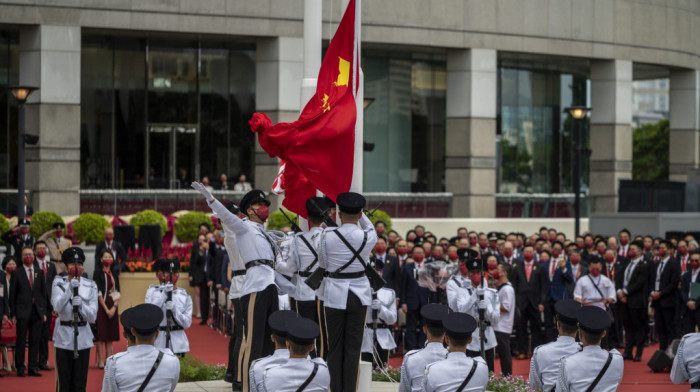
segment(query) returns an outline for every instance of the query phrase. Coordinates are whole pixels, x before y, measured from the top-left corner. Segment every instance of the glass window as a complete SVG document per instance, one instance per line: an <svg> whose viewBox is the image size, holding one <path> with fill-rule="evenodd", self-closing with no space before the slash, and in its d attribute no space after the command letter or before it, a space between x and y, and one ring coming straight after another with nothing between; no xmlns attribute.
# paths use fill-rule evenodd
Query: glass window
<svg viewBox="0 0 700 392"><path fill-rule="evenodd" d="M17 101L7 92L7 88L18 83L19 77L18 31L4 31L0 30L0 92L0 137L0 188L17 188L17 136L18 124L17 120L18 112ZM12 211L15 207L13 198L11 205L4 201L1 204L4 212Z"/></svg>

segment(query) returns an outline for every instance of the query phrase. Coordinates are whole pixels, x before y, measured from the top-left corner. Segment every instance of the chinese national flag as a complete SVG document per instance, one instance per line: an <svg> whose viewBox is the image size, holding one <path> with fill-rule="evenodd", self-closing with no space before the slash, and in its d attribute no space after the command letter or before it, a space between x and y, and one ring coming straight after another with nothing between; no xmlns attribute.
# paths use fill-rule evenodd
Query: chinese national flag
<svg viewBox="0 0 700 392"><path fill-rule="evenodd" d="M305 202L308 198L316 196L317 189L334 200L339 193L347 192L350 188L353 174L356 109L355 99L358 87L359 73L359 41L356 15L357 9L356 0L351 0L324 57L319 73L316 92L306 105L296 122L272 124L268 116L263 113L255 113L250 121L252 131L258 134L258 140L262 148L272 157L281 157L280 171L272 187L273 193L285 193L283 205L289 210L306 218Z"/></svg>

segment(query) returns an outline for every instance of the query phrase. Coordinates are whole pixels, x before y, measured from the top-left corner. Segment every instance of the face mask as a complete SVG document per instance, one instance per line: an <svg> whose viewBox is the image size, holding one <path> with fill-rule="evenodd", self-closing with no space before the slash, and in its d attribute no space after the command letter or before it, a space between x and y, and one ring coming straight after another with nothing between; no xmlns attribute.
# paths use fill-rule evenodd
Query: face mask
<svg viewBox="0 0 700 392"><path fill-rule="evenodd" d="M84 270L82 265L81 265L77 267L76 266L70 267L69 271L68 271L70 276L73 277L81 277L83 273Z"/></svg>
<svg viewBox="0 0 700 392"><path fill-rule="evenodd" d="M414 242L416 238L416 236L415 235L411 235L407 237L407 240L411 242Z"/></svg>
<svg viewBox="0 0 700 392"><path fill-rule="evenodd" d="M658 254L661 259L662 257L662 259L666 257L667 253L666 249L659 249Z"/></svg>
<svg viewBox="0 0 700 392"><path fill-rule="evenodd" d="M47 251L43 249L36 251L36 253L38 258L43 259L46 255Z"/></svg>
<svg viewBox="0 0 700 392"><path fill-rule="evenodd" d="M481 282L481 275L479 274L471 274L470 276L470 280L473 286L478 286Z"/></svg>
<svg viewBox="0 0 700 392"><path fill-rule="evenodd" d="M469 238L469 244L472 246L476 245L478 241L477 242L477 238Z"/></svg>
<svg viewBox="0 0 700 392"><path fill-rule="evenodd" d="M386 250L386 245L379 245L375 246L376 253L383 254Z"/></svg>
<svg viewBox="0 0 700 392"><path fill-rule="evenodd" d="M497 267L497 262L495 262L491 261L493 262L488 262L488 269L491 270L495 270Z"/></svg>
<svg viewBox="0 0 700 392"><path fill-rule="evenodd" d="M468 270L466 266L467 265L463 263L459 265L460 272L462 275L466 275L468 274Z"/></svg>
<svg viewBox="0 0 700 392"><path fill-rule="evenodd" d="M262 206L255 210L254 209L255 214L264 222L266 221L269 216L269 208L266 206Z"/></svg>
<svg viewBox="0 0 700 392"><path fill-rule="evenodd" d="M28 232L28 228L24 227L23 226L20 230L20 231L22 235L26 235Z"/></svg>
<svg viewBox="0 0 700 392"><path fill-rule="evenodd" d="M438 259L442 259L443 257L443 253L441 252L432 252L432 254L433 258Z"/></svg>
<svg viewBox="0 0 700 392"><path fill-rule="evenodd" d="M644 250L647 252L651 250L651 244L645 244L644 246Z"/></svg>
<svg viewBox="0 0 700 392"><path fill-rule="evenodd" d="M570 259L572 264L577 265L580 261L580 256L578 255L572 255Z"/></svg>
<svg viewBox="0 0 700 392"><path fill-rule="evenodd" d="M629 250L628 253L628 257L631 259L635 259L637 256L636 252L633 250Z"/></svg>
<svg viewBox="0 0 700 392"><path fill-rule="evenodd" d="M32 256L27 256L23 257L23 263L28 266L32 264L34 260L34 257Z"/></svg>
<svg viewBox="0 0 700 392"><path fill-rule="evenodd" d="M457 260L458 258L458 254L454 253L449 253L448 256L449 260L453 261L453 262Z"/></svg>
<svg viewBox="0 0 700 392"><path fill-rule="evenodd" d="M105 266L110 267L113 263L113 259L104 259L103 261L102 259L102 264Z"/></svg>
<svg viewBox="0 0 700 392"><path fill-rule="evenodd" d="M691 261L691 263L690 264L692 269L698 269L699 266L700 268L700 262L698 261Z"/></svg>
<svg viewBox="0 0 700 392"><path fill-rule="evenodd" d="M545 241L549 241L549 236L548 234L544 234L541 236Z"/></svg>
<svg viewBox="0 0 700 392"><path fill-rule="evenodd" d="M593 246L593 241L589 240L584 242L585 246L585 247L589 248Z"/></svg>
<svg viewBox="0 0 700 392"><path fill-rule="evenodd" d="M106 241L111 242L113 240L114 236L112 235L105 235L105 239Z"/></svg>
<svg viewBox="0 0 700 392"><path fill-rule="evenodd" d="M601 271L600 269L591 269L590 271L590 275L595 278L596 277L598 277L600 275Z"/></svg>
<svg viewBox="0 0 700 392"><path fill-rule="evenodd" d="M459 238L466 238L467 236L467 234L465 233L463 233L459 235Z"/></svg>
<svg viewBox="0 0 700 392"><path fill-rule="evenodd" d="M604 248L601 248L597 249L597 250L599 254L600 255L604 255L606 249Z"/></svg>
<svg viewBox="0 0 700 392"><path fill-rule="evenodd" d="M395 242L395 238L389 238L388 240L390 245L393 245Z"/></svg>
<svg viewBox="0 0 700 392"><path fill-rule="evenodd" d="M614 256L612 255L606 255L605 254L604 259L607 263L611 263L614 259Z"/></svg>
<svg viewBox="0 0 700 392"><path fill-rule="evenodd" d="M497 270L490 272L491 276L495 279L498 280L500 276L499 271Z"/></svg>
<svg viewBox="0 0 700 392"><path fill-rule="evenodd" d="M561 253L561 251L557 249L553 249L555 250L552 250L552 254L554 258L558 258Z"/></svg>
<svg viewBox="0 0 700 392"><path fill-rule="evenodd" d="M415 254L413 257L414 261L418 263L422 262L424 258L424 255L422 254Z"/></svg>
<svg viewBox="0 0 700 392"><path fill-rule="evenodd" d="M158 281L162 283L166 281L165 280L164 273L162 271L158 271L160 272L157 272L157 277Z"/></svg>
<svg viewBox="0 0 700 392"><path fill-rule="evenodd" d="M532 254L527 254L527 253L523 255L524 260L528 262L532 261L534 257L534 255Z"/></svg>
<svg viewBox="0 0 700 392"><path fill-rule="evenodd" d="M8 274L12 274L16 269L18 267L14 266L8 266L6 270Z"/></svg>
<svg viewBox="0 0 700 392"><path fill-rule="evenodd" d="M540 262L544 263L550 260L548 259L550 258L542 257L541 257L540 260Z"/></svg>
<svg viewBox="0 0 700 392"><path fill-rule="evenodd" d="M63 231L57 231L55 234L55 235L57 238L61 238L63 235Z"/></svg>
<svg viewBox="0 0 700 392"><path fill-rule="evenodd" d="M628 244L629 243L629 239L627 238L620 238L620 244L624 246Z"/></svg>
<svg viewBox="0 0 700 392"><path fill-rule="evenodd" d="M396 249L396 251L399 256L403 256L406 255L407 251L407 250L403 248L398 248L400 249Z"/></svg>
<svg viewBox="0 0 700 392"><path fill-rule="evenodd" d="M383 228L377 228L376 231L378 235L382 235L385 231L385 229Z"/></svg>
<svg viewBox="0 0 700 392"><path fill-rule="evenodd" d="M576 245L579 250L583 249L584 246L583 243L576 243Z"/></svg>
<svg viewBox="0 0 700 392"><path fill-rule="evenodd" d="M510 258L513 254L513 250L511 249L505 249L504 252L504 256L508 258Z"/></svg>
<svg viewBox="0 0 700 392"><path fill-rule="evenodd" d="M679 253L682 255L686 255L687 253L687 247L682 246L678 248Z"/></svg>
<svg viewBox="0 0 700 392"><path fill-rule="evenodd" d="M488 242L486 241L479 241L479 246L483 249L484 249L488 246Z"/></svg>
<svg viewBox="0 0 700 392"><path fill-rule="evenodd" d="M523 244L524 243L520 240L518 240L516 244L516 246L518 249L522 248Z"/></svg>
<svg viewBox="0 0 700 392"><path fill-rule="evenodd" d="M491 249L495 249L497 245L497 243L495 242L489 242L489 246Z"/></svg>
<svg viewBox="0 0 700 392"><path fill-rule="evenodd" d="M171 284L176 285L177 282L179 277L177 274L172 274L170 277L170 283L173 283Z"/></svg>
<svg viewBox="0 0 700 392"><path fill-rule="evenodd" d="M539 253L541 251L542 247L541 243L540 245L536 245L535 248L536 252Z"/></svg>

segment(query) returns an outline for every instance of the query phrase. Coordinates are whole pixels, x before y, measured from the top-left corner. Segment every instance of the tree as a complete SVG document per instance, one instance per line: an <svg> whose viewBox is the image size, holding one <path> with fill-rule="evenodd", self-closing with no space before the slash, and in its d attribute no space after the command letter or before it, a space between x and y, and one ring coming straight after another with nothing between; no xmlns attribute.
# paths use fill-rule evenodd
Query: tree
<svg viewBox="0 0 700 392"><path fill-rule="evenodd" d="M670 129L668 120L662 120L654 124L647 124L638 128L633 131L633 179L638 180L668 180L669 174L669 131Z"/></svg>

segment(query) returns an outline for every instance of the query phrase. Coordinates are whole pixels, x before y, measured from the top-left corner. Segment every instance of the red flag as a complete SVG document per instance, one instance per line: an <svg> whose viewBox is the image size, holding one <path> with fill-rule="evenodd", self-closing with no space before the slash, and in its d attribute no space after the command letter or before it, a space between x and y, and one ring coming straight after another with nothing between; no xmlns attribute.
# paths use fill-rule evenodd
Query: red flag
<svg viewBox="0 0 700 392"><path fill-rule="evenodd" d="M272 187L274 193L285 192L284 207L306 218L305 201L315 196L317 189L335 201L337 195L350 189L353 174L356 107L355 97L357 92L359 76L359 41L356 14L357 9L356 0L351 0L326 53L319 72L316 92L306 105L297 121L290 123L280 123L273 126L268 116L263 113L255 113L250 121L252 131L257 133L260 145L270 156L281 158L280 171Z"/></svg>

